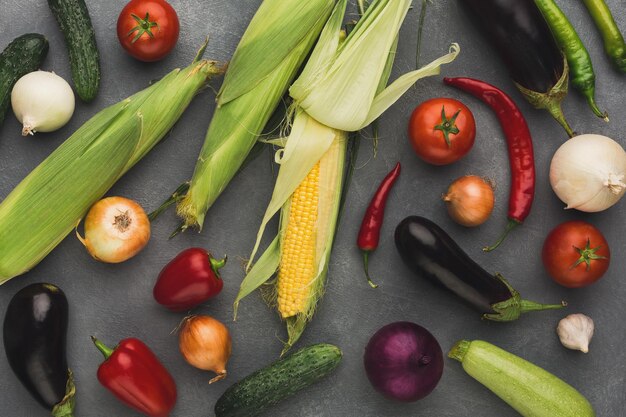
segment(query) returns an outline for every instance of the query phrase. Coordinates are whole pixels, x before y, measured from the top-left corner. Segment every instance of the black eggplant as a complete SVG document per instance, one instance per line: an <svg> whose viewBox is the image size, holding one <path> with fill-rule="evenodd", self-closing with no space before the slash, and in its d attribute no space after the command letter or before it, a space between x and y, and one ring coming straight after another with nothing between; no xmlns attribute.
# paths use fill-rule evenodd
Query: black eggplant
<svg viewBox="0 0 626 417"><path fill-rule="evenodd" d="M5 351L11 368L25 387L40 404L52 412L55 417L73 417L75 389L71 372L68 367L66 355L66 338L68 323L68 302L62 290L52 284L38 283L27 286L20 291L11 299L6 312L3 330Z"/></svg>
<svg viewBox="0 0 626 417"><path fill-rule="evenodd" d="M499 274L493 275L487 272L469 257L446 232L433 222L425 218L417 216L410 216L403 220L395 229L395 243L398 251L405 264L416 273L432 282L449 290L466 301L483 314L483 318L496 321L512 321L518 319L522 313L533 311L562 308L567 304L545 305L522 299L519 293Z"/></svg>
<svg viewBox="0 0 626 417"><path fill-rule="evenodd" d="M533 0L458 0L464 7L478 28L493 46L507 67L511 77L523 95L534 107L547 110L564 128L570 136L574 135L562 112L561 103L567 94L569 73L567 61L558 46L543 16Z"/></svg>

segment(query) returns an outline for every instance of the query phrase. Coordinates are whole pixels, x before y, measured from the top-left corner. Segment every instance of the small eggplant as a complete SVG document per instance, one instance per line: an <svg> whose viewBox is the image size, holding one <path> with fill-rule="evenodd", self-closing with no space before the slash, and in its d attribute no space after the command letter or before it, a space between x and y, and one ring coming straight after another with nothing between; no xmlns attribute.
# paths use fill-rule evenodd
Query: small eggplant
<svg viewBox="0 0 626 417"><path fill-rule="evenodd" d="M457 0L462 4L476 26L495 49L507 68L511 77L526 100L537 109L546 109L561 125L571 138L574 134L562 113L561 102L567 96L569 73L567 61L557 44L539 9L533 0Z"/></svg>
<svg viewBox="0 0 626 417"><path fill-rule="evenodd" d="M37 283L28 286L19 291L11 300L6 311L3 330L5 350L9 364L18 378L36 400L56 417L73 417L75 389L72 374L67 365L66 350L66 338L68 322L68 303L64 293L57 287L51 284Z"/></svg>
<svg viewBox="0 0 626 417"><path fill-rule="evenodd" d="M483 314L483 318L495 321L512 321L518 319L522 313L533 311L563 308L567 303L552 305L541 304L522 299L519 293L499 274L493 275L487 272L470 258L452 239L446 232L433 222L423 217L411 216L403 220L395 229L395 243L398 251L405 264L416 273L432 282L449 290L466 301Z"/></svg>

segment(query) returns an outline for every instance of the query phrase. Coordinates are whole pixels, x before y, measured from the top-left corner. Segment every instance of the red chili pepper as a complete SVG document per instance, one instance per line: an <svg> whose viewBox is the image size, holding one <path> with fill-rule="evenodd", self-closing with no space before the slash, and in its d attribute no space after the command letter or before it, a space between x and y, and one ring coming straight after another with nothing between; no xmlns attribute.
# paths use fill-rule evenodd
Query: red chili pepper
<svg viewBox="0 0 626 417"><path fill-rule="evenodd" d="M356 243L363 253L364 270L369 283L372 288L377 288L377 285L373 283L369 275L368 268L368 261L369 253L377 249L379 242L380 232L384 219L384 213L386 204L390 191L400 174L402 165L398 162L393 170L387 174L379 186L367 209L363 219Z"/></svg>
<svg viewBox="0 0 626 417"><path fill-rule="evenodd" d="M219 260L214 260L207 251L201 248L190 248L183 251L165 266L160 273L153 291L153 296L158 303L175 312L185 311L196 306L220 293L223 287L223 282L218 271L226 264L226 258Z"/></svg>
<svg viewBox="0 0 626 417"><path fill-rule="evenodd" d="M134 337L122 340L115 349L111 349L92 336L93 342L105 357L105 361L98 368L97 377L101 384L110 391L124 404L150 417L168 417L176 402L177 394L175 382L169 373L150 349L142 342Z"/></svg>
<svg viewBox="0 0 626 417"><path fill-rule="evenodd" d="M468 78L444 78L444 83L453 86L471 94L489 105L496 114L499 120L506 137L511 168L511 189L509 197L508 223L504 233L493 246L485 247L483 251L491 251L502 243L510 231L525 220L531 209L534 197L535 187L535 170L533 148L531 136L528 126L520 110L511 98L505 93L494 86L479 80Z"/></svg>

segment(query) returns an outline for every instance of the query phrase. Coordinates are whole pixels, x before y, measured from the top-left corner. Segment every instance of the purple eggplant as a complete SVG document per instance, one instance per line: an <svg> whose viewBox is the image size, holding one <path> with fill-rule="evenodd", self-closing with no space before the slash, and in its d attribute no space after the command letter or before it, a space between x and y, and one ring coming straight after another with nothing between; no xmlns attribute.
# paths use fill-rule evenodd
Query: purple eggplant
<svg viewBox="0 0 626 417"><path fill-rule="evenodd" d="M411 216L403 220L395 229L395 243L398 251L405 264L416 274L457 295L483 314L483 318L495 321L512 321L518 319L522 313L536 311L563 308L567 303L552 305L541 304L522 299L519 293L499 274L490 274L470 258L446 232L433 222L423 217Z"/></svg>
<svg viewBox="0 0 626 417"><path fill-rule="evenodd" d="M73 415L75 389L71 372L68 368L66 353L66 338L68 322L68 302L62 290L53 285L45 283L30 284L18 292L11 300L7 308L4 321L3 332L5 350L8 361L13 371L25 387L40 404L51 412L53 417L69 417Z"/></svg>
<svg viewBox="0 0 626 417"><path fill-rule="evenodd" d="M567 96L569 74L567 62L534 0L458 0L471 18L477 28L491 44L506 66L511 77L526 100L536 108L545 109L556 119L571 137L574 133L565 119L561 107L561 102Z"/></svg>

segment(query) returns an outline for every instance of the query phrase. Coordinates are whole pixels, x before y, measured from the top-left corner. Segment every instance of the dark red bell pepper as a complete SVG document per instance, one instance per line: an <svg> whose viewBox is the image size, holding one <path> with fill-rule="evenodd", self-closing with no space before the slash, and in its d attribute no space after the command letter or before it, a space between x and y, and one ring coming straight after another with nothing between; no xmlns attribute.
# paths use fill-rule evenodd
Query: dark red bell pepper
<svg viewBox="0 0 626 417"><path fill-rule="evenodd" d="M177 396L177 390L173 378L151 350L141 341L135 338L129 338L122 340L113 350L92 336L93 342L105 357L105 361L98 368L97 376L100 383L117 397L121 402L135 410L151 417L168 417L176 402Z"/></svg>
<svg viewBox="0 0 626 417"><path fill-rule="evenodd" d="M153 296L158 303L175 312L185 311L196 306L220 293L223 287L223 282L218 271L226 264L226 258L219 260L213 259L209 252L201 248L190 248L183 251L165 266L160 273L153 291Z"/></svg>

